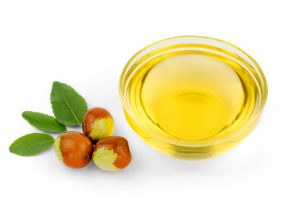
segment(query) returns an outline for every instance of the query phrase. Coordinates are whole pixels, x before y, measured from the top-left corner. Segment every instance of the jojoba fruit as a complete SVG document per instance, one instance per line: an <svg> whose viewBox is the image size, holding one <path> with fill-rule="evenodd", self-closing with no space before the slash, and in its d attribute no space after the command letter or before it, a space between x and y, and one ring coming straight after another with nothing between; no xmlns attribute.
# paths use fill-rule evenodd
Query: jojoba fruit
<svg viewBox="0 0 300 199"><path fill-rule="evenodd" d="M118 136L114 136L110 137L104 138L98 141L94 148L94 151L92 157L94 162L99 168L104 170L107 171L117 171L122 169L129 165L131 161L131 153L128 144L127 140L125 138Z"/></svg>
<svg viewBox="0 0 300 199"><path fill-rule="evenodd" d="M105 109L104 108L96 107L97 108L90 109L85 115L83 121L83 125L82 123L84 133L93 141L97 141L105 137L107 137L112 136L114 129L114 122L112 117L110 113Z"/></svg>
<svg viewBox="0 0 300 199"><path fill-rule="evenodd" d="M90 162L93 148L92 142L90 140L87 136L81 133L70 131L72 132L67 132L61 135L56 139L54 144L56 153L59 159L64 162L64 164L70 167L75 168L81 168L85 166Z"/></svg>

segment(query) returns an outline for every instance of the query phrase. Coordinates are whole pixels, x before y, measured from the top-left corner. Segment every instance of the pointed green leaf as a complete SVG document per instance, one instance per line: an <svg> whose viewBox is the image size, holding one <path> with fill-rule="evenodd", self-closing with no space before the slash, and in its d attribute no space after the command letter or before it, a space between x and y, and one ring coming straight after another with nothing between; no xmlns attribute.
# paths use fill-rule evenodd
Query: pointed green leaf
<svg viewBox="0 0 300 199"><path fill-rule="evenodd" d="M65 125L62 124L57 121L54 117L41 113L37 112L26 111L22 113L23 118L29 122L32 126L36 127L36 128L45 132L62 132L66 131L66 129Z"/></svg>
<svg viewBox="0 0 300 199"><path fill-rule="evenodd" d="M54 138L51 136L47 134L37 133L32 133L21 137L14 141L10 146L9 151L12 153L22 156L31 156L36 155L48 149L52 146L54 142Z"/></svg>
<svg viewBox="0 0 300 199"><path fill-rule="evenodd" d="M83 97L76 92L73 88L66 84L57 81L53 83L51 95L51 101L53 112L57 120L61 123L67 126L72 126L81 124L82 121L85 114L87 110L87 104Z"/></svg>

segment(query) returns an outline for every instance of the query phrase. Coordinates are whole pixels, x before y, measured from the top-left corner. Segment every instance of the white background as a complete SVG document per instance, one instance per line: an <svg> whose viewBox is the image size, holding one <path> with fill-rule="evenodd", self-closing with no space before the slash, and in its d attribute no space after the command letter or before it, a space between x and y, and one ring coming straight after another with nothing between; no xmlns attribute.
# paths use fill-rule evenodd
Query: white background
<svg viewBox="0 0 300 199"><path fill-rule="evenodd" d="M0 4L0 136L0 198L68 198L72 199L81 198L220 198L299 198L300 160L300 138L299 125L300 81L299 56L300 36L299 23L300 15L298 1L256 0L247 1L237 0L216 1L212 0L201 1L151 0L147 1L115 0L98 1L28 0L24 1L2 0ZM211 159L196 161L183 161L161 155L150 148L130 129L123 115L118 93L118 79L125 64L134 53L143 47L155 41L165 38L180 35L200 35L214 37L228 41L242 48L257 60L266 75L269 86L269 94L264 113L259 124L252 134L233 150L223 155ZM18 137L36 130L20 117L23 110L39 111L51 114L49 99L51 84L55 79L70 84L87 99L89 106L102 106L108 108L112 113L116 122L116 134L127 137L131 145L133 161L129 168L117 173L105 173L91 164L82 170L74 170L66 167L57 160L53 149L34 157L20 157L8 152L9 145Z"/></svg>

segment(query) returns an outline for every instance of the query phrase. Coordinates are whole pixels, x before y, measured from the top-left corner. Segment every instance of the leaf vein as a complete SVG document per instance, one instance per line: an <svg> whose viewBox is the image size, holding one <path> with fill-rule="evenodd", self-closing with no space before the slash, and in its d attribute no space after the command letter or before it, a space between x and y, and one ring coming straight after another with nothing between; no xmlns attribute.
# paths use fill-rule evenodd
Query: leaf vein
<svg viewBox="0 0 300 199"><path fill-rule="evenodd" d="M62 95L62 96L70 111L78 123L80 123L80 121L72 109L72 108L68 102L64 95Z"/></svg>
<svg viewBox="0 0 300 199"><path fill-rule="evenodd" d="M54 125L50 125L46 122L41 119L32 117L33 116L28 116L32 119L30 120L33 120L42 124L48 127L49 128L59 128L61 127L57 124L56 123L54 124L55 121L49 121Z"/></svg>

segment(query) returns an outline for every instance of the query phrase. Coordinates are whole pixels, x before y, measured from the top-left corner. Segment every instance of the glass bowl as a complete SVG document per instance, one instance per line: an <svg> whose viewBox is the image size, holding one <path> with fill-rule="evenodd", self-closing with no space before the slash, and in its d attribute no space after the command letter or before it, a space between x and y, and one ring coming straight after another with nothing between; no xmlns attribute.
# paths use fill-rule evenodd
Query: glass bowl
<svg viewBox="0 0 300 199"><path fill-rule="evenodd" d="M245 138L255 127L264 107L267 97L267 83L263 73L256 61L241 49L227 42L212 38L197 36L181 36L161 40L146 47L136 53L127 63L121 75L119 83L119 92L126 119L134 131L147 143L152 147L162 153L174 157L184 159L198 159L210 157L228 150ZM180 103L170 109L169 115L165 112L165 120L170 119L169 123L174 119L174 124L165 129L160 121L152 116L163 110L173 102L166 103L155 111L151 105L147 108L146 104L163 103L163 95L186 84L198 86L197 83L206 84L215 92L219 89L210 85L217 84L223 94L229 96L219 103L234 107L238 105L236 95L240 96L243 103L232 119L224 122L224 127L213 130L213 136L205 136L211 132L205 132L206 123L200 120L203 114L198 116L202 111L207 111L207 118L204 113L203 120L208 120L212 124L220 122L219 115L229 113L224 105L225 109L214 108L214 115L207 105L199 108L196 104L203 98L193 98L190 103ZM179 115L188 106L191 117ZM237 86L238 93L241 89L245 93L241 96L232 88ZM173 78L173 84L167 82ZM174 59L173 56L179 56L179 59ZM175 72L180 67L180 72ZM190 81L187 74L191 75ZM176 87L178 81L180 86ZM174 112L175 109L181 112ZM166 69L161 69L162 65ZM199 129L199 134L195 130Z"/></svg>

